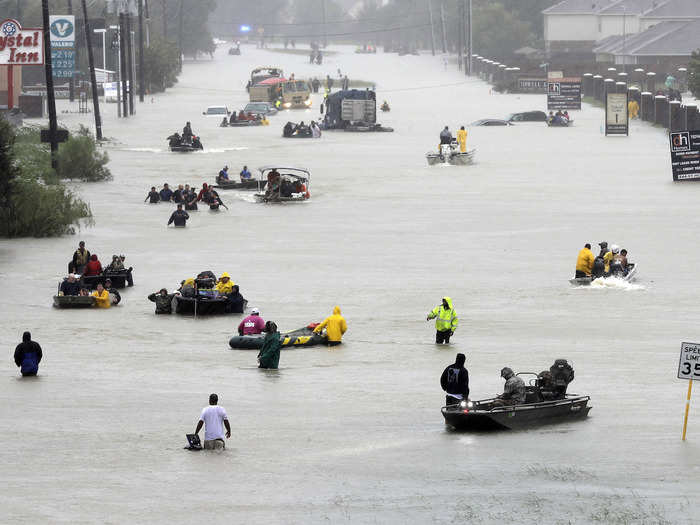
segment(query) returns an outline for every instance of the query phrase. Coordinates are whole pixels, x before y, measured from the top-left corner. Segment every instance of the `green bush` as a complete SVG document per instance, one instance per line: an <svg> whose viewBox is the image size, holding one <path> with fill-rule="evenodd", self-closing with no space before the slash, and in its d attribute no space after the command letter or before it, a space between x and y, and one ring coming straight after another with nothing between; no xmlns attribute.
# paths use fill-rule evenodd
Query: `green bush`
<svg viewBox="0 0 700 525"><path fill-rule="evenodd" d="M77 179L87 182L110 180L112 176L110 171L106 166L109 160L108 154L97 150L97 144L89 129L81 125L77 133L71 135L67 141L59 146L57 161L57 174L60 179Z"/></svg>
<svg viewBox="0 0 700 525"><path fill-rule="evenodd" d="M144 58L144 74L146 87L149 92L161 92L168 88L173 86L177 81L177 77L180 71L180 65L177 45L160 38L151 40L150 47L145 49Z"/></svg>

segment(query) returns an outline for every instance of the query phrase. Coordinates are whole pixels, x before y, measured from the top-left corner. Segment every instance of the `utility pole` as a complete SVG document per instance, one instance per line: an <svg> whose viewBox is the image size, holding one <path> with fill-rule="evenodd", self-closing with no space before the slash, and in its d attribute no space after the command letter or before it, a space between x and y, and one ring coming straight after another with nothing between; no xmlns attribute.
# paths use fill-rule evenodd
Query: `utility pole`
<svg viewBox="0 0 700 525"><path fill-rule="evenodd" d="M431 50L432 56L435 56L435 38L434 25L432 5L432 0L428 0L429 16L430 21L431 41Z"/></svg>
<svg viewBox="0 0 700 525"><path fill-rule="evenodd" d="M463 62L464 36L465 5L463 1L460 1L458 5L458 15L459 19L458 28L458 67L460 71L462 70Z"/></svg>
<svg viewBox="0 0 700 525"><path fill-rule="evenodd" d="M48 0L42 0L42 10L44 43L44 58L46 82L48 104L50 137L51 161L52 169L57 170L57 165L58 140L57 133L57 119L53 78L51 55L50 29Z"/></svg>
<svg viewBox="0 0 700 525"><path fill-rule="evenodd" d="M447 53L447 45L446 28L445 17L444 4L444 0L440 0L440 13L441 19L442 41L442 45L443 53Z"/></svg>
<svg viewBox="0 0 700 525"><path fill-rule="evenodd" d="M84 26L88 56L92 97L93 101L96 135L97 141L102 140L102 130L96 79L94 64L94 59L92 43L91 39L92 35L90 28L86 3L86 0L81 0L84 19Z"/></svg>
<svg viewBox="0 0 700 525"><path fill-rule="evenodd" d="M168 17L167 10L167 0L161 0L161 4L163 20L163 36L164 40L167 40L168 31L168 27L167 18Z"/></svg>
<svg viewBox="0 0 700 525"><path fill-rule="evenodd" d="M326 0L321 0L322 5L323 25L323 47L326 48L328 44L327 31L327 19L326 4Z"/></svg>
<svg viewBox="0 0 700 525"><path fill-rule="evenodd" d="M69 79L69 102L74 102L75 98L75 85L74 81L75 69L73 73ZM67 5L68 15L73 15L72 0L67 0ZM74 63L76 64L78 63L77 58L77 50L78 44L76 39L74 51ZM75 33L75 27L74 30Z"/></svg>
<svg viewBox="0 0 700 525"><path fill-rule="evenodd" d="M124 118L128 118L127 97L127 80L128 74L126 62L126 47L124 44L124 38L129 36L126 33L125 13L119 12L119 27L120 43L119 47L120 57L120 64L122 88L122 115Z"/></svg>
<svg viewBox="0 0 700 525"><path fill-rule="evenodd" d="M138 7L139 50L138 64L139 70L139 102L143 103L145 95L144 76L144 50L143 11L144 5L143 0L139 0Z"/></svg>
<svg viewBox="0 0 700 525"><path fill-rule="evenodd" d="M468 0L468 30L467 43L468 47L467 52L467 67L466 72L470 77L472 74L472 65L473 45L473 36L472 25L473 21L472 12L472 0Z"/></svg>
<svg viewBox="0 0 700 525"><path fill-rule="evenodd" d="M146 47L150 49L150 32L151 28L150 23L150 16L149 11L148 0L144 0L145 4L145 8L146 28Z"/></svg>
<svg viewBox="0 0 700 525"><path fill-rule="evenodd" d="M183 48L184 19L184 0L180 0L179 11L179 33L178 40L179 58L180 70L182 67L184 46Z"/></svg>
<svg viewBox="0 0 700 525"><path fill-rule="evenodd" d="M131 25L131 15L128 11L125 13L126 25L127 49L128 84L129 84L128 96L129 104L129 114L134 115L134 97L133 95L135 88L133 62L133 51Z"/></svg>

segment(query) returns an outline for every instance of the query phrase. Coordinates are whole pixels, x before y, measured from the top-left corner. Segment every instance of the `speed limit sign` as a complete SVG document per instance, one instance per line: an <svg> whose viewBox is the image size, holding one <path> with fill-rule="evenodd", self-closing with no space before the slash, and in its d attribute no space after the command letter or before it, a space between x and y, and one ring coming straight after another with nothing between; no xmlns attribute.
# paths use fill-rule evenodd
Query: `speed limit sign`
<svg viewBox="0 0 700 525"><path fill-rule="evenodd" d="M689 380L700 380L700 344L683 342L681 345L681 350L678 371L678 378Z"/></svg>

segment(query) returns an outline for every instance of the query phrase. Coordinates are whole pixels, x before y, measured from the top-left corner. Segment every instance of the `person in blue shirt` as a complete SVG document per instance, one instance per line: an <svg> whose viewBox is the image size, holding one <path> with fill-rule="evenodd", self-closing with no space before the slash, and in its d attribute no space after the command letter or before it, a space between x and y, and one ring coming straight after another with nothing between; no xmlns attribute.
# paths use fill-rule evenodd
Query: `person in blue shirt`
<svg viewBox="0 0 700 525"><path fill-rule="evenodd" d="M171 201L173 193L171 189L169 187L168 183L165 183L163 189L159 191L160 200L164 202L166 202Z"/></svg>
<svg viewBox="0 0 700 525"><path fill-rule="evenodd" d="M240 173L240 177L241 181L248 180L252 179L252 175L248 169L245 165Z"/></svg>
<svg viewBox="0 0 700 525"><path fill-rule="evenodd" d="M229 180L228 171L228 166L225 166L219 173L219 179L222 180L228 181Z"/></svg>

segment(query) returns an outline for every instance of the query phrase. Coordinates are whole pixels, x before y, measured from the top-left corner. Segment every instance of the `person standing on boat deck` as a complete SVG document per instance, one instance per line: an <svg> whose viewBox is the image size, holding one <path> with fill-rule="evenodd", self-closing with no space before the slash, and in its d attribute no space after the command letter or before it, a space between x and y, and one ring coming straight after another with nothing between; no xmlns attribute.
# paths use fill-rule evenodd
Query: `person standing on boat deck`
<svg viewBox="0 0 700 525"><path fill-rule="evenodd" d="M326 329L327 340L326 344L329 346L333 346L340 345L342 341L342 337L347 330L347 325L346 321L341 314L341 310L339 306L335 306L332 315L328 317L314 329L314 333L321 333L324 328Z"/></svg>
<svg viewBox="0 0 700 525"><path fill-rule="evenodd" d="M442 304L434 308L427 316L426 320L436 319L436 344L449 344L450 338L454 333L458 325L458 318L456 312L453 307L452 299L446 296L442 298Z"/></svg>
<svg viewBox="0 0 700 525"><path fill-rule="evenodd" d="M260 315L258 308L253 308L250 315L243 319L238 326L238 331L239 335L254 335L261 334L265 329L265 321Z"/></svg>
<svg viewBox="0 0 700 525"><path fill-rule="evenodd" d="M177 210L172 213L168 222L167 225L174 223L175 227L186 227L186 222L189 218L189 214L182 209L182 204L177 204Z"/></svg>
<svg viewBox="0 0 700 525"><path fill-rule="evenodd" d="M16 348L14 354L14 360L17 366L20 367L20 371L23 376L35 376L38 371L38 366L43 357L43 353L40 345L36 342L31 340L31 335L29 331L25 331L23 334L23 340Z"/></svg>
<svg viewBox="0 0 700 525"><path fill-rule="evenodd" d="M212 393L209 398L209 405L203 409L196 427L195 434L198 435L202 427L205 426L205 438L203 444L205 449L211 450L221 448L225 448L223 425L226 429L225 439L230 438L231 430L225 409L218 405L218 394Z"/></svg>
<svg viewBox="0 0 700 525"><path fill-rule="evenodd" d="M468 399L469 393L469 378L467 369L464 366L466 359L465 354L458 353L454 364L448 366L443 372L440 380L442 388L446 393L446 406L452 405Z"/></svg>
<svg viewBox="0 0 700 525"><path fill-rule="evenodd" d="M159 202L160 200L160 195L156 190L155 186L153 186L148 194L144 202L149 201L149 203L154 204Z"/></svg>
<svg viewBox="0 0 700 525"><path fill-rule="evenodd" d="M575 278L580 278L591 277L595 258L591 250L591 245L588 242L580 251L577 258L575 274Z"/></svg>
<svg viewBox="0 0 700 525"><path fill-rule="evenodd" d="M80 240L78 249L74 252L72 261L69 264L69 273L73 273L82 274L85 266L88 262L90 258L90 252L85 249L85 242Z"/></svg>
<svg viewBox="0 0 700 525"><path fill-rule="evenodd" d="M441 131L440 136L440 144L451 144L453 139L452 135L448 127L449 126L445 126L443 130Z"/></svg>
<svg viewBox="0 0 700 525"><path fill-rule="evenodd" d="M501 375L506 381L504 387L504 391L494 402L494 406L510 406L524 403L526 391L524 381L514 373L512 369L508 367L504 367L501 371Z"/></svg>
<svg viewBox="0 0 700 525"><path fill-rule="evenodd" d="M461 126L456 135L456 139L459 144L461 153L466 153L467 131L466 131L464 126Z"/></svg>

